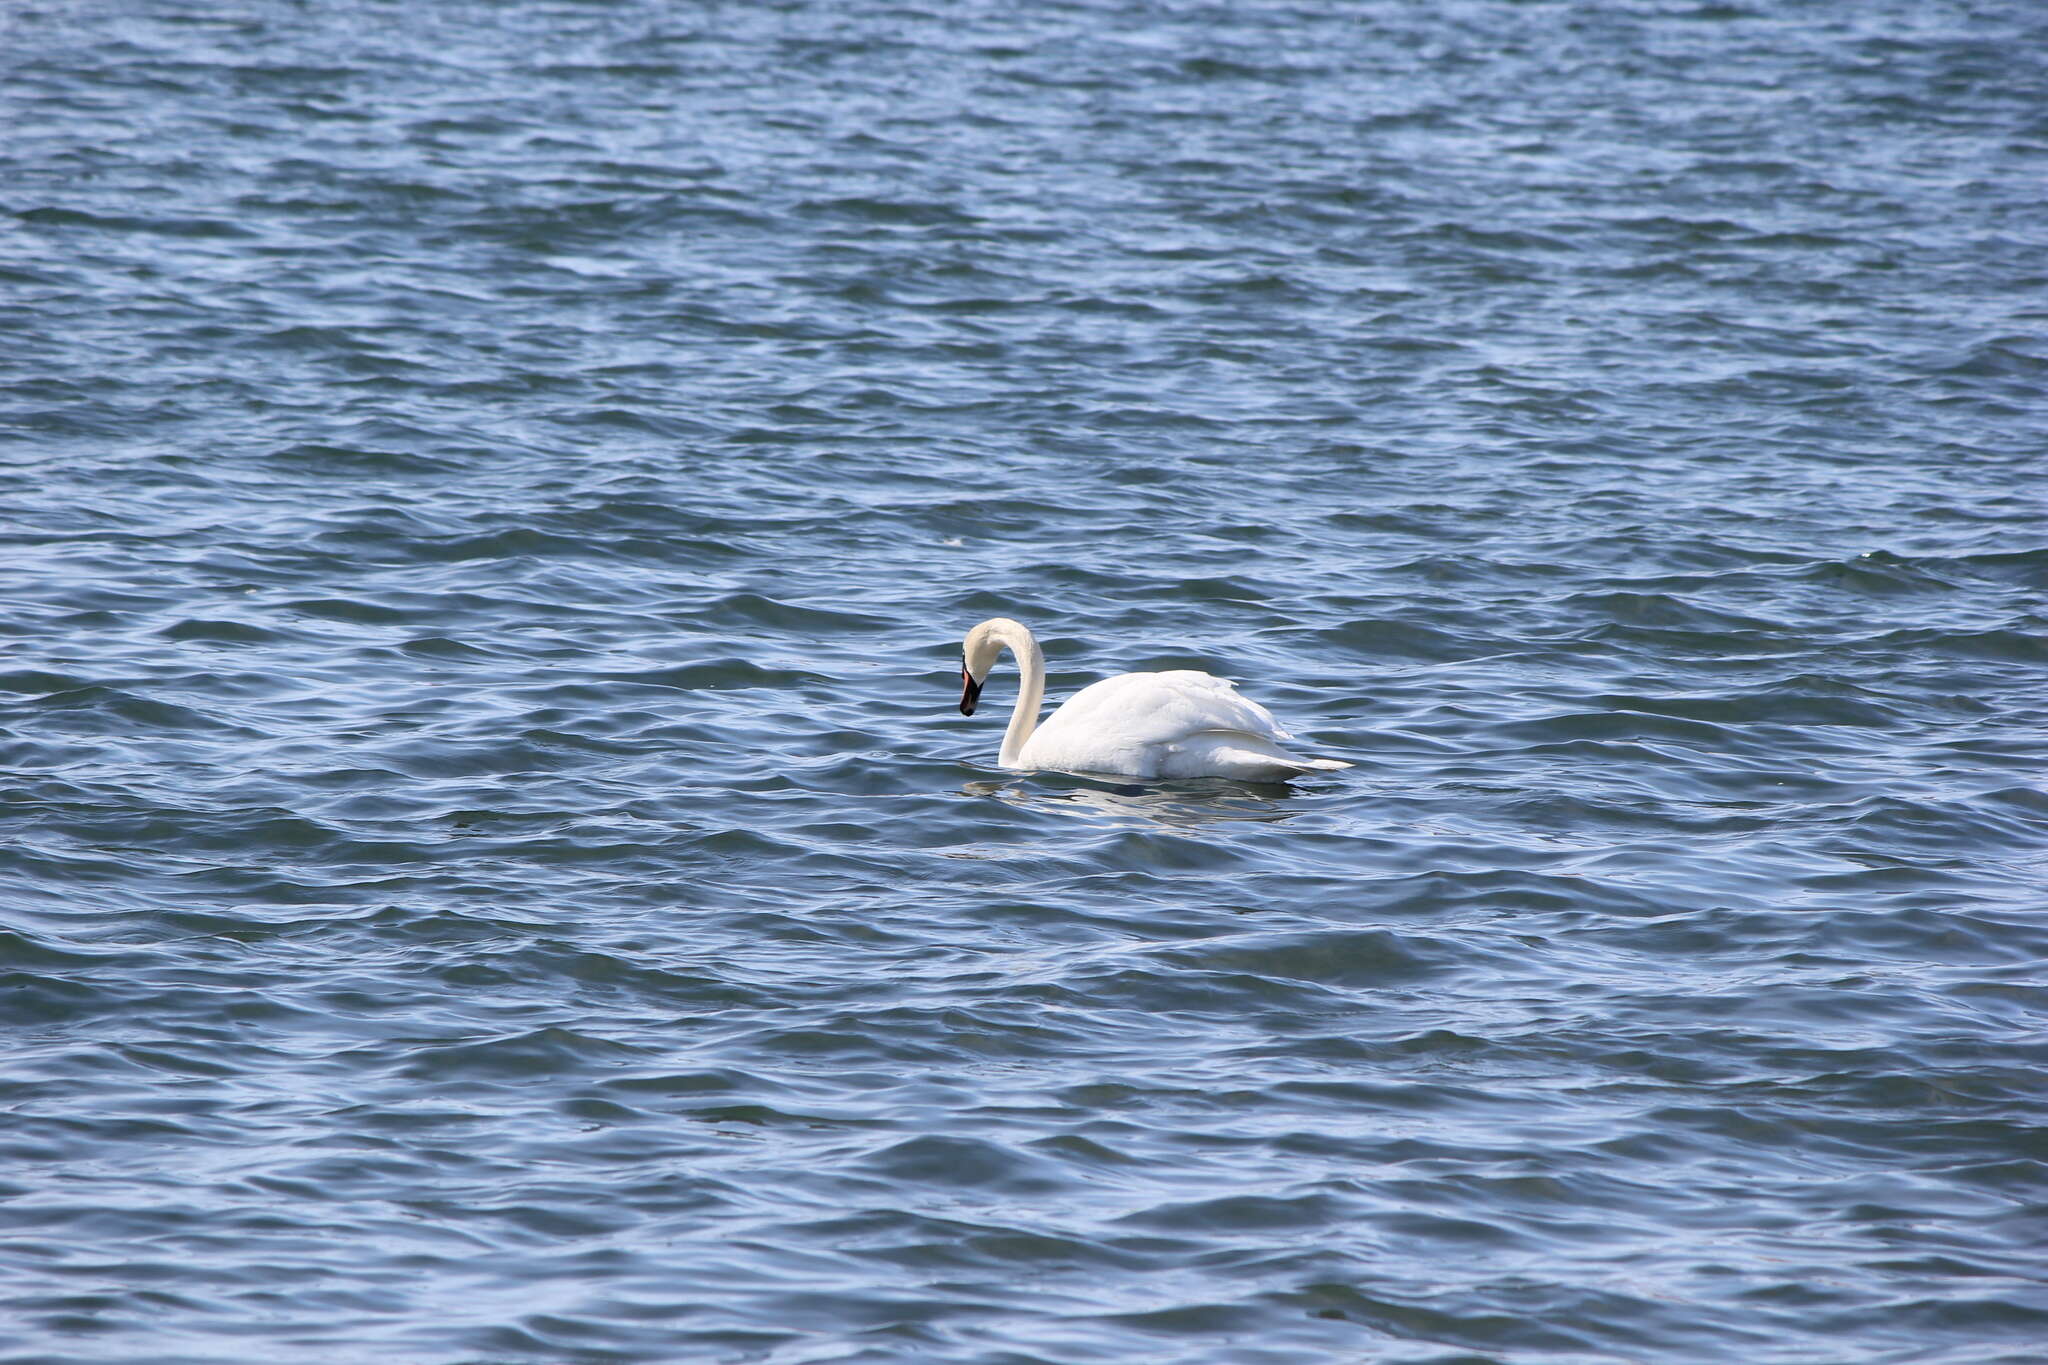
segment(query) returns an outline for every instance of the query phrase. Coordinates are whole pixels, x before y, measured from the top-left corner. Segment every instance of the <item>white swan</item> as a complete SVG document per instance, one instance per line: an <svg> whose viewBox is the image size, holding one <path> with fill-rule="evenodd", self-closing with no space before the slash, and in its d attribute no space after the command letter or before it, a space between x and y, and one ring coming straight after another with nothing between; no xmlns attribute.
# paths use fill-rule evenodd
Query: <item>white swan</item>
<svg viewBox="0 0 2048 1365"><path fill-rule="evenodd" d="M1185 670L1121 674L1087 685L1041 725L1037 722L1045 685L1044 656L1030 630L1012 619L994 618L976 625L964 639L960 712L973 715L984 682L1005 647L1018 659L1022 677L1019 696L1004 738L998 763L1012 769L1049 769L1143 778L1222 777L1256 781L1283 781L1311 771L1349 768L1352 764L1332 759L1299 757L1279 745L1291 737L1265 708L1239 695L1231 682L1202 672Z"/></svg>

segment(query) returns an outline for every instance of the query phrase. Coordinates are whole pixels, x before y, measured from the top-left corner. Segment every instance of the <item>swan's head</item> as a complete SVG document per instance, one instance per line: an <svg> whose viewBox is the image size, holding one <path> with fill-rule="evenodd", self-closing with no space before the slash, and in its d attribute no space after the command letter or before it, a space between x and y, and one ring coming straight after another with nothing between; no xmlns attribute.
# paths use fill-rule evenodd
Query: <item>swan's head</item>
<svg viewBox="0 0 2048 1365"><path fill-rule="evenodd" d="M979 624L969 631L963 643L962 692L959 708L963 715L972 715L975 711L983 684L1005 645L1013 642L1004 636L1021 632L1027 640L1030 634L1016 623L1003 618L993 618Z"/></svg>

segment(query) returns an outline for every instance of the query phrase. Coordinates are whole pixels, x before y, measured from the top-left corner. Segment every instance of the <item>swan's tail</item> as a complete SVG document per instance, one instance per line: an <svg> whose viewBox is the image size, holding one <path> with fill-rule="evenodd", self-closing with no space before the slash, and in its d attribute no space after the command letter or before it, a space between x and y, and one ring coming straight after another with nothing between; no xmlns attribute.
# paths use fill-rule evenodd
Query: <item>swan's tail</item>
<svg viewBox="0 0 2048 1365"><path fill-rule="evenodd" d="M1288 760L1292 765L1297 766L1304 771L1336 770L1347 769L1356 765L1349 762L1322 758L1297 758Z"/></svg>

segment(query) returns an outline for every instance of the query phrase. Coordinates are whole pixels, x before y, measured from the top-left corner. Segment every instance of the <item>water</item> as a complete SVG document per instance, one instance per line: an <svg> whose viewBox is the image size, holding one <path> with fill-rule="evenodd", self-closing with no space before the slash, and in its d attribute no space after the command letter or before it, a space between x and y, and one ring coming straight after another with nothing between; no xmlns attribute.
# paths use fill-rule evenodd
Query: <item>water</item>
<svg viewBox="0 0 2048 1365"><path fill-rule="evenodd" d="M2048 1338L2048 951L2043 439L2048 411L2048 15L2025 3L1189 5L47 4L0 18L0 633L1 1354L7 1362L1221 1362L2039 1361ZM1041 631L1057 698L1110 671L1193 665L1232 677L1348 771L1281 788L1009 774L993 766L1015 673L999 670L975 719L954 712L960 635L999 612Z"/></svg>

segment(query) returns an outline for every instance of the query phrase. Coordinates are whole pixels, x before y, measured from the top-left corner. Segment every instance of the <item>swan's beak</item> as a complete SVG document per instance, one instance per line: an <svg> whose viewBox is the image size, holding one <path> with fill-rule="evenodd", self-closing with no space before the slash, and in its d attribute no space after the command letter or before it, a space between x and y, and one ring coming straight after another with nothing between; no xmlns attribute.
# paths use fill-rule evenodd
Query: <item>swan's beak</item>
<svg viewBox="0 0 2048 1365"><path fill-rule="evenodd" d="M976 682L970 673L963 665L962 672L963 690L959 705L960 712L964 715L972 715L976 708L983 684Z"/></svg>

